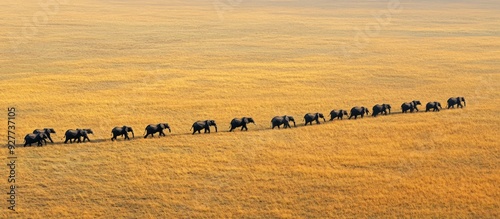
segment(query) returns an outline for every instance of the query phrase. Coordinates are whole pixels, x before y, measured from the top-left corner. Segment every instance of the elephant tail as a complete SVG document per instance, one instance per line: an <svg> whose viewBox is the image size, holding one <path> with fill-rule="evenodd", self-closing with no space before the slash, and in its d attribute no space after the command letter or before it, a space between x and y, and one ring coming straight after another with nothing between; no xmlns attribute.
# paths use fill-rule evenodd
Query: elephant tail
<svg viewBox="0 0 500 219"><path fill-rule="evenodd" d="M193 125L190 129L190 132L192 130L194 126Z"/></svg>

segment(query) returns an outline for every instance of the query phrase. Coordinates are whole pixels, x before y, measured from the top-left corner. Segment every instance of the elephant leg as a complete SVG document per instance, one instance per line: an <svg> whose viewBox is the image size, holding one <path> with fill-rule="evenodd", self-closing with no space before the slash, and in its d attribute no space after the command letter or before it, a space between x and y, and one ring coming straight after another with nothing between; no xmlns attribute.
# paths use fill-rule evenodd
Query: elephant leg
<svg viewBox="0 0 500 219"><path fill-rule="evenodd" d="M143 137L146 138L147 138L150 133L148 133Z"/></svg>

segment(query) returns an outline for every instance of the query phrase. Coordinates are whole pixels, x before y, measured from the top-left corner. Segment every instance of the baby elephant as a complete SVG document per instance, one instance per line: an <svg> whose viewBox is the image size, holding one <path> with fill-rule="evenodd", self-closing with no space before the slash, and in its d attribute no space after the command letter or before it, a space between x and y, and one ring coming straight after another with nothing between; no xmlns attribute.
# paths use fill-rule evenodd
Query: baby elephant
<svg viewBox="0 0 500 219"><path fill-rule="evenodd" d="M154 134L158 132L159 132L159 137L164 136L166 136L164 132L163 131L164 129L168 129L170 134L171 132L171 130L168 124L169 123L161 123L157 124L152 124L148 125L145 129L146 135L143 137L146 138L149 136L147 135L151 135L151 137L154 137Z"/></svg>
<svg viewBox="0 0 500 219"><path fill-rule="evenodd" d="M316 124L320 124L319 119L320 118L322 118L326 123L326 119L325 119L323 114L318 112L316 113L309 113L305 114L304 118L306 126L309 122L309 124L312 125L312 121L316 121Z"/></svg>
<svg viewBox="0 0 500 219"><path fill-rule="evenodd" d="M27 134L24 139L25 139L25 141L24 148L27 145L31 146L32 143L37 143L38 146L43 146L43 140L44 142L47 137L48 136L44 133L38 133L36 134Z"/></svg>
<svg viewBox="0 0 500 219"><path fill-rule="evenodd" d="M231 132L236 128L242 126L241 130L242 132L244 128L246 132L248 130L247 125L249 123L253 123L255 125L253 118L249 117L244 117L240 119L239 118L235 118L231 121L230 125L230 129L229 132Z"/></svg>
<svg viewBox="0 0 500 219"><path fill-rule="evenodd" d="M424 112L427 112L431 110L432 108L433 110L434 111L440 111L441 108L442 110L441 104L438 102L428 102L426 105L426 111Z"/></svg>

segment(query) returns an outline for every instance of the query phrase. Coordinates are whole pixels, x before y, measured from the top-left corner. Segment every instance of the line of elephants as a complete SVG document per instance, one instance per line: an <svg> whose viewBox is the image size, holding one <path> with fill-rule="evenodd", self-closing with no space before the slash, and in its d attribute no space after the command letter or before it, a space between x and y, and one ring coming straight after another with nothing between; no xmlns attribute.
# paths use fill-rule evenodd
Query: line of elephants
<svg viewBox="0 0 500 219"><path fill-rule="evenodd" d="M43 129L35 129L32 134L27 134L24 139L24 147L35 143L39 146L47 145L47 138L52 144L54 142L50 135L56 133L53 128L45 128ZM350 114L345 110L332 110L330 113L330 121L337 119L342 119L345 115L355 119L359 116L362 118L370 113L368 108L361 106L357 106L350 109ZM70 129L65 132L65 139L64 143L78 143L90 141L89 134L94 134L91 129ZM271 129L277 128L291 128L291 122L295 128L296 126L295 120L293 116L283 115L285 116L275 116L271 121ZM171 130L168 123L146 125L144 139L149 136L154 137L154 134L158 133L159 137L167 135L164 132L167 128L170 134ZM217 123L213 120L201 120L193 123L191 128L193 136L196 132L201 133L202 129L206 133L210 133L210 127L213 125L217 133ZM121 127L116 127L111 130L112 141L117 140L117 137L122 137L126 140L130 140L129 131L134 139L134 132L132 127L126 126ZM241 118L235 118L230 122L229 133L237 128L241 127L241 131L248 130L247 124L253 123L255 125L254 119L250 117L245 117ZM378 115L386 115L391 113L391 104L377 104L372 107L372 116L375 117ZM311 125L315 120L316 124L320 124L320 119L326 120L322 113L308 113L304 115L303 120L306 126ZM418 106L422 105L418 99L412 101L403 103L401 106L402 113L415 112L419 111ZM466 105L464 97L453 97L448 99L447 104L448 109L456 107L461 109ZM443 108L439 102L427 102L425 112L433 111L439 111Z"/></svg>

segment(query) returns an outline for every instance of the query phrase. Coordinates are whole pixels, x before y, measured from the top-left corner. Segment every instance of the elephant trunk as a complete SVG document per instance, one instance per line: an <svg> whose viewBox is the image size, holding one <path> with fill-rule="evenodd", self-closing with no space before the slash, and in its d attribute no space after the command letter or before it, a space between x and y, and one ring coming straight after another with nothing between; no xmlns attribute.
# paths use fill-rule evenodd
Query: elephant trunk
<svg viewBox="0 0 500 219"><path fill-rule="evenodd" d="M215 127L215 131L217 132L217 126L213 126Z"/></svg>
<svg viewBox="0 0 500 219"><path fill-rule="evenodd" d="M171 129L169 128L168 127L169 133L171 133Z"/></svg>
<svg viewBox="0 0 500 219"><path fill-rule="evenodd" d="M135 132L131 131L133 138L135 138L134 133Z"/></svg>
<svg viewBox="0 0 500 219"><path fill-rule="evenodd" d="M466 106L466 103L464 98L462 98L463 102L464 102L464 106Z"/></svg>

